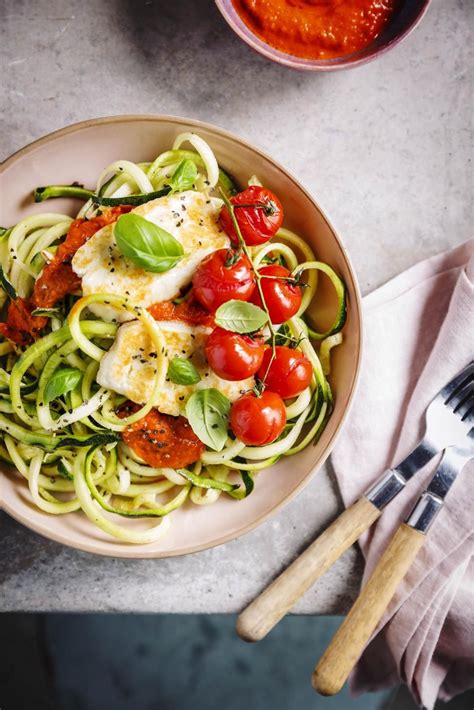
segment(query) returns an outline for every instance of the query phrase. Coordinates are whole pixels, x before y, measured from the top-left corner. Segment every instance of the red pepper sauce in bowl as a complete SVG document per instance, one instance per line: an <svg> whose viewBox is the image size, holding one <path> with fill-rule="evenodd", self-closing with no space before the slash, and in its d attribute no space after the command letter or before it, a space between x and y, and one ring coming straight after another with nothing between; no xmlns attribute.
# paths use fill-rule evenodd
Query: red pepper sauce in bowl
<svg viewBox="0 0 474 710"><path fill-rule="evenodd" d="M340 57L363 49L373 42L385 28L400 5L402 0L232 0L234 7L245 23L255 34L268 44L284 52L306 59L328 59Z"/></svg>

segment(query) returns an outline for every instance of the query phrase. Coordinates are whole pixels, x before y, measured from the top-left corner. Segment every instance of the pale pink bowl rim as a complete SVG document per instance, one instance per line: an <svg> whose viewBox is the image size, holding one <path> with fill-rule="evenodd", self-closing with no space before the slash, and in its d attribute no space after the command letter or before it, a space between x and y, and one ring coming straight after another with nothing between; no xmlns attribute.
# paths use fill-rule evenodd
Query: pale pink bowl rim
<svg viewBox="0 0 474 710"><path fill-rule="evenodd" d="M330 60L305 59L281 51L266 43L256 35L252 31L243 21L234 17L237 13L229 9L230 0L215 0L216 6L231 29L249 46L258 53L274 62L302 71L328 72L352 68L371 62L397 45L407 37L420 23L427 11L431 0L424 0L412 22L402 31L385 44L374 48L370 53L357 59L350 59L351 55L347 55L346 59L342 58L335 63Z"/></svg>

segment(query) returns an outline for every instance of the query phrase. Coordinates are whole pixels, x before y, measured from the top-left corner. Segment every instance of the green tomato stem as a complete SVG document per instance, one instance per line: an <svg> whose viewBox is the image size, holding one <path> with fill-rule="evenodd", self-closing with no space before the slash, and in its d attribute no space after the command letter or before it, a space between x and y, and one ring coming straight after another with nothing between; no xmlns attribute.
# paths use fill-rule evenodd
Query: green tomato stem
<svg viewBox="0 0 474 710"><path fill-rule="evenodd" d="M267 315L268 319L268 325L271 335L271 340L272 354L264 376L262 380L262 393L265 386L265 382L272 363L276 355L276 332L273 326L268 308L265 300L261 283L262 277L254 266L251 255L245 242L242 236L240 228L234 212L234 206L230 201L222 190L220 191L222 198L229 212L233 226L239 242L239 246L242 251L247 257L251 265L255 276L257 288L262 302L263 309Z"/></svg>

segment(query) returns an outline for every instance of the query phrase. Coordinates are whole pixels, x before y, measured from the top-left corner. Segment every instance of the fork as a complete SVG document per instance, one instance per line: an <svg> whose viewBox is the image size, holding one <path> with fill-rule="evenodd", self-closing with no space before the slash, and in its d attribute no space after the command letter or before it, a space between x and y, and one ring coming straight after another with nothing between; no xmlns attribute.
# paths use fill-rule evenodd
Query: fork
<svg viewBox="0 0 474 710"><path fill-rule="evenodd" d="M421 496L405 521L399 527L378 562L369 579L317 665L312 677L312 683L315 690L324 695L332 695L339 692L377 627L399 584L406 574L425 541L428 532L442 508L446 497L457 476L461 472L468 460L474 458L474 430L472 428L464 445L450 447L445 450L443 457L427 489Z"/></svg>
<svg viewBox="0 0 474 710"><path fill-rule="evenodd" d="M360 498L348 508L282 573L238 616L236 630L245 641L256 641L262 639L283 617L295 603L329 568L379 517L384 507L404 489L408 481L429 461L438 453L451 446L462 445L474 422L474 414L471 410L474 387L474 362L471 362L438 392L426 410L426 430L423 439L413 451L397 466L384 472L377 482Z"/></svg>

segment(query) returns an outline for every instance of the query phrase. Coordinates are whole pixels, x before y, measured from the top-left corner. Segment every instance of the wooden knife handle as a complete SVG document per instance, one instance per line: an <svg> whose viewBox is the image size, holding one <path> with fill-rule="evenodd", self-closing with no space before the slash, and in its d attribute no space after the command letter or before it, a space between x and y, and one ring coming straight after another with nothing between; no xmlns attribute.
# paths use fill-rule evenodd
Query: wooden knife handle
<svg viewBox="0 0 474 710"><path fill-rule="evenodd" d="M333 695L341 689L381 619L399 584L404 577L425 540L424 534L402 523L387 547L372 574L316 667L312 677L313 688L323 695Z"/></svg>
<svg viewBox="0 0 474 710"><path fill-rule="evenodd" d="M344 512L276 579L238 616L236 629L240 637L248 641L256 641L262 639L281 619L297 601L359 537L380 515L379 509L363 496Z"/></svg>

